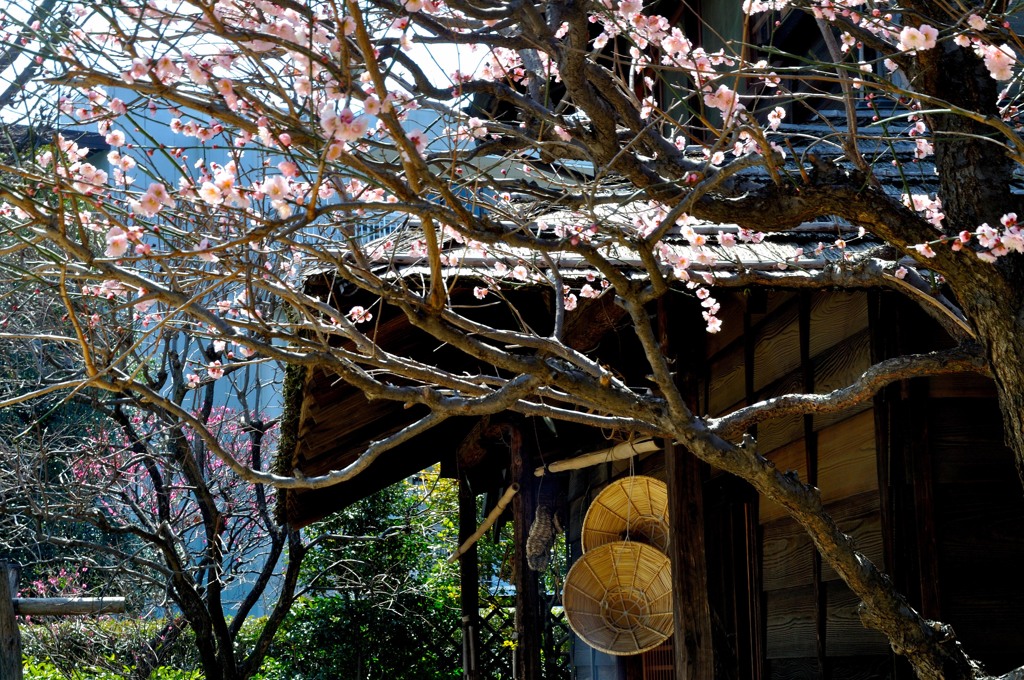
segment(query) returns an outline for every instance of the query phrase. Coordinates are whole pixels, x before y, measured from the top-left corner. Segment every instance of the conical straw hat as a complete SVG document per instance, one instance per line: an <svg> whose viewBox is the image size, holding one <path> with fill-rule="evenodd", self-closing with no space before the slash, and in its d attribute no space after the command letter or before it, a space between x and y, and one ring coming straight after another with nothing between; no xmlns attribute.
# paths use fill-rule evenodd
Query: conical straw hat
<svg viewBox="0 0 1024 680"><path fill-rule="evenodd" d="M601 545L626 539L651 545L667 553L669 533L667 485L659 480L645 476L630 476L614 482L601 491L590 506L584 519L582 531L582 548L585 553Z"/></svg>
<svg viewBox="0 0 1024 680"><path fill-rule="evenodd" d="M670 560L665 554L650 546L629 541L620 541L600 546L588 552L575 563L566 577L563 594L563 605L569 625L584 642L598 650L613 655L633 655L652 649L666 640L673 631Z"/></svg>

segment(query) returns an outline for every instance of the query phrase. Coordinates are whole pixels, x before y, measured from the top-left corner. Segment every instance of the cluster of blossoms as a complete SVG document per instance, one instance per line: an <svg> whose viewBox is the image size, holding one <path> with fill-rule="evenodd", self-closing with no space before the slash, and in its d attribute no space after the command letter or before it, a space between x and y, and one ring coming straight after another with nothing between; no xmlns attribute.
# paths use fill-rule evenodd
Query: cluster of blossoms
<svg viewBox="0 0 1024 680"><path fill-rule="evenodd" d="M174 202L165 185L159 182L153 182L142 196L135 200L129 201L134 212L149 217L154 217L164 207L174 207Z"/></svg>
<svg viewBox="0 0 1024 680"><path fill-rule="evenodd" d="M870 5L864 0L815 0L811 5L811 9L817 17L832 21L840 16L886 40L898 51L912 55L936 48L945 32L957 46L966 48L971 47L983 61L992 78L1001 81L1011 80L1018 56L1008 43L994 44L982 37L990 28L988 20L973 12L959 22L942 28L923 23L900 25L896 14L883 12L884 2ZM791 4L789 0L743 0L743 11L750 14L784 10ZM849 42L856 42L847 34L844 38L844 46L849 50ZM890 69L895 70L897 64L887 60Z"/></svg>
<svg viewBox="0 0 1024 680"><path fill-rule="evenodd" d="M719 80L734 73L739 60L722 49L711 54L701 47L695 47L682 31L664 16L644 14L642 0L602 0L605 11L592 16L590 20L601 25L602 31L593 41L593 48L602 50L609 41L621 35L627 35L630 42L631 69L645 90L641 103L640 117L647 120L659 107L654 80L645 72L652 64L649 46L659 46L661 64L685 71L704 96L705 105L721 112L723 120L727 125L746 120L746 107L739 101L739 95L733 88ZM742 64L752 75L756 74L766 87L776 87L781 82L777 74L769 70L766 60L751 64ZM768 121L772 129L777 129L781 119L777 109ZM757 145L745 144L737 148L737 153L748 153L758 150Z"/></svg>
<svg viewBox="0 0 1024 680"><path fill-rule="evenodd" d="M499 261L484 278L486 285L473 287L473 294L476 299L483 300L487 298L490 293L500 291L501 287L499 280L511 276L514 280L521 281L544 278L539 272L530 272L523 263L511 268ZM580 288L578 297L570 285L563 285L562 291L564 310L573 312L578 306L580 298L595 299L601 296L604 291L611 288L609 281L600 277L596 272L588 271L583 274L586 281Z"/></svg>
<svg viewBox="0 0 1024 680"><path fill-rule="evenodd" d="M937 196L934 198L927 194L904 194L902 198L904 205L923 215L932 224L938 228L941 228L945 215L943 211L941 199Z"/></svg>
<svg viewBox="0 0 1024 680"><path fill-rule="evenodd" d="M979 244L984 250L975 251L980 259L993 263L997 258L1007 255L1011 252L1024 253L1024 235L1018 225L1016 213L1006 213L1001 218L1002 229L994 228L985 223L976 228L975 235ZM963 244L967 242L967 232L962 232L959 239ZM958 249L954 243L954 249Z"/></svg>
<svg viewBox="0 0 1024 680"><path fill-rule="evenodd" d="M680 219L680 233L687 242L687 246L667 244L663 241L658 244L656 253L661 261L670 267L672 277L680 281L686 282L686 286L694 291L703 308L702 312L707 325L706 332L715 333L721 330L722 322L717 316L720 306L707 287L714 285L714 277L710 270L719 260L719 256L710 246L714 243L727 252L741 243L759 244L764 238L764 234L740 228L734 233L721 230L710 236L693 228L693 220L684 214ZM695 264L701 266L695 278L691 269Z"/></svg>
<svg viewBox="0 0 1024 680"><path fill-rule="evenodd" d="M974 231L963 230L956 237L950 238L944 237L934 241L915 245L914 249L925 258L935 257L936 253L934 247L941 244L948 244L953 251L960 251L974 239L980 247L973 250L977 257L986 262L993 262L1013 252L1024 253L1024 233L1018 224L1018 219L1016 213L1006 213L1001 218L1001 228L991 226L987 223L980 224Z"/></svg>
<svg viewBox="0 0 1024 680"><path fill-rule="evenodd" d="M229 553L252 550L267 538L261 524L261 510L250 486L233 473L219 457L195 453L202 448L201 440L191 427L183 431L184 453L167 435L165 422L149 414L131 410L127 413L131 425L132 439L115 425L86 431L87 453L71 461L68 470L69 481L79 493L96 494L90 501L104 511L112 523L128 525L154 522L161 510L156 497L161 493L171 510L169 530L180 532L181 544L189 548L181 556L208 565L203 549L206 545L203 525L192 520L200 514L196 490L196 480L180 461L180 455L194 456L204 485L226 520L219 525L218 549ZM245 413L226 407L216 407L207 415L193 412L193 417L204 420L208 430L216 433L224 450L237 460L250 460L252 442ZM160 490L154 487L147 465L159 465L162 481ZM264 433L263 445L272 446L278 434L275 427ZM132 450L140 445L146 447L146 463ZM274 489L267 488L267 502L272 502ZM60 574L73 582L76 574Z"/></svg>
<svg viewBox="0 0 1024 680"><path fill-rule="evenodd" d="M70 569L63 567L59 568L56 573L52 573L46 577L33 580L28 587L19 591L18 597L79 597L88 591L87 579L90 567L84 566L79 566Z"/></svg>
<svg viewBox="0 0 1024 680"><path fill-rule="evenodd" d="M70 180L75 191L86 196L92 196L100 194L105 191L108 178L107 172L83 160L91 153L89 148L80 146L73 140L66 138L62 135L58 135L56 142L57 154L50 150L44 151L37 155L36 161L40 168L45 170L51 169L57 177Z"/></svg>
<svg viewBox="0 0 1024 680"><path fill-rule="evenodd" d="M992 78L1001 81L1010 80L1013 76L1013 68L1016 63L1016 53L1010 45L1003 43L998 45L986 42L976 35L960 32L953 37L953 41L960 47L972 47L977 55L982 59ZM926 24L922 24L917 27L905 26L900 32L897 47L902 51L914 54L920 51L936 48L939 35L939 29ZM966 21L970 29L979 33L987 29L987 22L977 14L971 14Z"/></svg>

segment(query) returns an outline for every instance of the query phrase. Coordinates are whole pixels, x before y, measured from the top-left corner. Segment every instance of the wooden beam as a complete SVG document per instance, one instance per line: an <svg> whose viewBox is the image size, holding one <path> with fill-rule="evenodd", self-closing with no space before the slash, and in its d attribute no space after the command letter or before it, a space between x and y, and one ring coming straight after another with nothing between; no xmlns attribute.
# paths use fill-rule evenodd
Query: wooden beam
<svg viewBox="0 0 1024 680"><path fill-rule="evenodd" d="M506 490L496 505L477 529L477 530L465 539L458 548L448 559L448 563L454 563L462 555L472 548L476 543L497 520L504 512L508 504L519 490L521 486L517 483L513 483Z"/></svg>
<svg viewBox="0 0 1024 680"><path fill-rule="evenodd" d="M816 549L811 550L812 588L814 603L815 638L818 669L818 677L826 680L830 678L827 654L827 590L822 583L822 557ZM815 373L810 351L811 337L811 297L809 291L801 291L799 299L799 351L801 368L803 375L803 391L809 394L815 392ZM804 435L805 468L807 472L806 483L812 486L818 486L818 436L815 430L815 415L809 414L803 417Z"/></svg>
<svg viewBox="0 0 1024 680"><path fill-rule="evenodd" d="M752 549L747 561L749 594L751 599L755 604L751 611L752 618L751 625L753 636L753 642L751 652L755 672L754 677L758 680L766 676L768 666L767 653L768 608L763 583L764 572L763 567L764 562L763 543L760 526L762 521L760 514L764 505L759 496L755 496L747 517L748 541ZM744 372L745 396L746 404L751 404L755 402L754 385L755 332L752 326L753 298L746 296L743 309L743 320ZM756 424L749 433L756 438L759 434ZM766 315L760 323L766 323L770 315ZM793 304L791 300L787 304Z"/></svg>
<svg viewBox="0 0 1024 680"><path fill-rule="evenodd" d="M712 633L706 548L704 538L705 526L703 496L704 477L702 463L686 449L673 442L665 441L664 445L668 494L669 526L670 539L667 551L672 570L673 642L675 677L685 680L701 680L715 677L715 651ZM689 392L685 383L690 378L680 373L687 373L695 367L685 365L680 351L678 334L674 334L669 322L674 311L664 297L658 300L658 322L659 344L662 351L676 371L677 379L684 394ZM706 354L702 345L699 355ZM692 346L690 356L695 356Z"/></svg>
<svg viewBox="0 0 1024 680"><path fill-rule="evenodd" d="M460 570L460 596L462 631L463 675L464 680L479 680L480 674L478 663L479 633L479 569L476 544L474 542L470 548L464 551L459 558ZM474 533L476 526L476 497L465 478L460 475L459 484L459 540L464 544Z"/></svg>
<svg viewBox="0 0 1024 680"><path fill-rule="evenodd" d="M22 665L21 638L13 605L13 595L17 590L18 569L16 565L0 562L0 677L4 680L23 680Z"/></svg>
<svg viewBox="0 0 1024 680"><path fill-rule="evenodd" d="M622 442L612 447L585 454L569 459L552 463L550 465L537 467L534 471L535 476L540 477L546 474L572 470L576 470L601 464L630 458L645 453L649 453L661 449L660 445L650 438Z"/></svg>
<svg viewBox="0 0 1024 680"><path fill-rule="evenodd" d="M927 379L920 378L909 381L907 405L909 412L907 431L912 433L909 448L911 458L914 501L917 521L917 548L920 555L921 614L934 620L942 617L938 560L938 540L935 519L935 507L931 445L928 430L928 386Z"/></svg>

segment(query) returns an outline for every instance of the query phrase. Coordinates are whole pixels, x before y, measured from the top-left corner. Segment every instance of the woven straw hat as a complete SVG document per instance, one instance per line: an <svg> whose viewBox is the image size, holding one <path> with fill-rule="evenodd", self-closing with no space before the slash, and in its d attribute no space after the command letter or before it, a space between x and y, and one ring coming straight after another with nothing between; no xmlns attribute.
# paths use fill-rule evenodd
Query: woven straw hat
<svg viewBox="0 0 1024 680"><path fill-rule="evenodd" d="M582 548L585 553L601 545L627 539L653 546L663 552L667 552L669 534L667 485L649 476L630 476L614 482L601 491L590 506L585 516L582 531Z"/></svg>
<svg viewBox="0 0 1024 680"><path fill-rule="evenodd" d="M619 541L598 547L588 552L574 564L566 577L563 594L563 605L569 625L584 642L598 650L613 655L633 655L652 649L666 640L673 633L670 560L665 554L650 546L629 541Z"/></svg>

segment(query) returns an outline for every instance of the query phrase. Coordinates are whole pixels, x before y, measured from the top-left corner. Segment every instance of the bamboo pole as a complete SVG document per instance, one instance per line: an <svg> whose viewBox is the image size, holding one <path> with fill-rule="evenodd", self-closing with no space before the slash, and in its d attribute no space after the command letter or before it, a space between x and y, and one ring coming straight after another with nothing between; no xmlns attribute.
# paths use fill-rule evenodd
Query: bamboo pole
<svg viewBox="0 0 1024 680"><path fill-rule="evenodd" d="M461 555L478 541L483 535L497 520L519 489L519 483L513 483L507 489L494 508L477 529L448 559L449 564L455 562Z"/></svg>
<svg viewBox="0 0 1024 680"><path fill-rule="evenodd" d="M580 469L608 462L630 458L634 456L659 450L661 446L652 439L643 439L639 440L623 442L612 447L536 468L534 472L535 476L540 477L546 474L570 470Z"/></svg>

